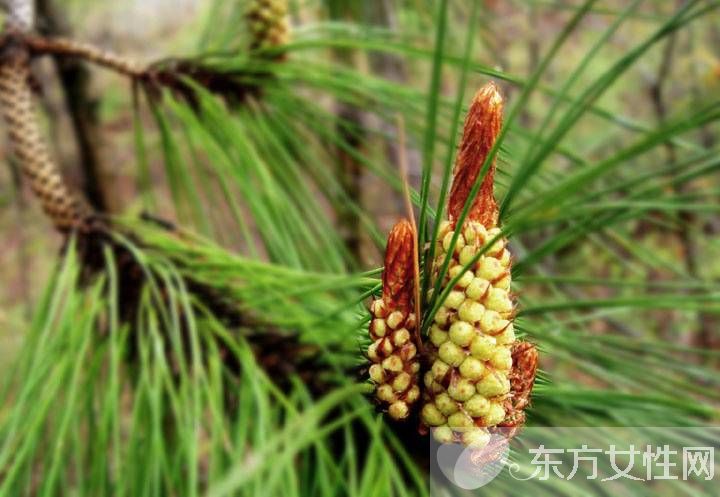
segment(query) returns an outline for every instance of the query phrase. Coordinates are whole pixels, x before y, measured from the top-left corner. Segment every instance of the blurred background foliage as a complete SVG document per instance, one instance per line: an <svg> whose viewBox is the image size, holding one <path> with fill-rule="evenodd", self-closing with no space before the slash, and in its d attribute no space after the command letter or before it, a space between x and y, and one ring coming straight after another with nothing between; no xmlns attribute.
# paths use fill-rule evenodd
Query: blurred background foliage
<svg viewBox="0 0 720 497"><path fill-rule="evenodd" d="M404 210L398 162L407 157L412 195L425 241L433 241L435 215L442 206L464 111L475 89L492 78L501 86L507 103L496 188L515 261L514 287L519 299L518 328L541 349L541 370L528 422L537 426L699 426L717 424L720 305L720 2L709 0L651 1L455 0L290 1L291 38L285 45L249 53L248 0L95 2L41 0L39 29L90 42L137 60L171 68L180 58L198 61L244 91L220 94L191 81L192 98L170 89L151 91L105 69L87 66L81 81L63 79L63 64L44 58L36 62L42 120L66 177L118 223L117 242L134 254L145 277L129 321L122 266L111 249L102 253L103 268L87 283L71 243L66 251L11 166L0 170L0 268L0 370L6 378L0 404L0 495L227 495L239 490L245 495L424 495L425 440L410 429L389 425L369 401L362 377L367 298L378 289L384 236ZM209 288L231 311L204 302ZM140 214L174 223L172 231ZM407 144L398 141L398 125L406 130Z"/></svg>

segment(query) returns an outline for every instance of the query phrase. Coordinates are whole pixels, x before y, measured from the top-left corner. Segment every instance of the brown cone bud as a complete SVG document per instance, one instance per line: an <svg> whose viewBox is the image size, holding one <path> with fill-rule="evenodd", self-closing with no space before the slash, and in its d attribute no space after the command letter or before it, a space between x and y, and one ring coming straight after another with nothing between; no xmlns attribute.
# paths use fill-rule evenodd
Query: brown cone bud
<svg viewBox="0 0 720 497"><path fill-rule="evenodd" d="M502 124L503 100L496 85L490 82L476 93L470 106L465 122L462 140L454 169L454 178L448 202L448 213L450 221L455 221L460 215L485 161L500 131ZM498 216L498 209L494 196L494 183L495 161L494 158L466 219L479 222L489 229L497 224Z"/></svg>
<svg viewBox="0 0 720 497"><path fill-rule="evenodd" d="M383 286L383 301L392 303L393 307L399 310L407 311L411 306L413 298L414 282L413 278L414 268L413 250L414 246L414 233L411 223L404 218L394 226L388 238L386 249L384 270L382 278Z"/></svg>
<svg viewBox="0 0 720 497"><path fill-rule="evenodd" d="M368 350L368 356L372 364L369 370L370 378L376 386L376 397L392 418L399 420L408 417L412 407L419 399L418 375L420 367L418 353L414 340L417 324L414 312L414 260L413 256L415 233L410 222L403 219L395 225L389 236L386 250L382 297L374 301L371 306L372 319L369 328L370 337L373 341Z"/></svg>

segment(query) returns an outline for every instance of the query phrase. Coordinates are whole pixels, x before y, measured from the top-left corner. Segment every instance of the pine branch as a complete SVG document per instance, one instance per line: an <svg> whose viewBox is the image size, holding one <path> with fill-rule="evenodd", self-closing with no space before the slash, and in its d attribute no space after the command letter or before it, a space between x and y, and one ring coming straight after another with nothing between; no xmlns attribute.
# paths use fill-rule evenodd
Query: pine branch
<svg viewBox="0 0 720 497"><path fill-rule="evenodd" d="M198 103L194 83L231 102L243 102L247 96L259 94L260 85L242 80L266 79L270 76L267 71L249 70L243 72L225 71L191 58L164 59L149 64L145 64L126 56L102 49L92 44L57 36L43 36L35 34L11 32L4 35L0 42L0 46L12 42L25 45L32 57L48 55L80 59L115 72L141 84L155 98L159 98L163 89L169 89L195 107Z"/></svg>
<svg viewBox="0 0 720 497"><path fill-rule="evenodd" d="M53 60L64 97L66 109L71 121L80 167L83 173L83 190L90 204L100 212L119 212L121 205L119 194L112 183L107 161L107 155L104 151L99 112L100 97L92 88L92 74L86 64L81 59L55 54ZM48 36L68 36L72 31L63 11L59 9L55 0L37 0L40 29Z"/></svg>
<svg viewBox="0 0 720 497"><path fill-rule="evenodd" d="M91 44L56 36L48 37L29 33L20 35L20 41L26 45L33 56L50 54L72 57L78 57L92 63L106 68L132 78L143 78L147 72L147 67L132 59L97 47Z"/></svg>

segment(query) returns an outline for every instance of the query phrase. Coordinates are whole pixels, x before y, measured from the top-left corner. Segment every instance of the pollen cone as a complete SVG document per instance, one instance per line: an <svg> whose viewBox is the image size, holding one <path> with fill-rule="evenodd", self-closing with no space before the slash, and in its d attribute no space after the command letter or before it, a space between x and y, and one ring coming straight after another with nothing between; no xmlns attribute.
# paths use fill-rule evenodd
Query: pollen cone
<svg viewBox="0 0 720 497"><path fill-rule="evenodd" d="M412 342L417 325L414 304L414 231L410 222L403 219L394 226L389 236L386 248L382 296L371 304L371 319L369 332L372 343L368 349L368 356L372 364L369 370L370 378L376 387L375 394L378 400L387 410L390 416L397 420L407 418L413 405L419 398L418 375L420 367L416 345Z"/></svg>
<svg viewBox="0 0 720 497"><path fill-rule="evenodd" d="M251 36L250 49L256 50L280 46L288 42L290 31L288 20L288 4L287 0L252 0L249 4L246 15Z"/></svg>
<svg viewBox="0 0 720 497"><path fill-rule="evenodd" d="M528 382L531 386L536 372L533 367L531 379L527 374L515 374L514 361L517 344L513 323L514 303L510 292L511 276L511 256L498 226L498 209L494 196L494 160L490 165L463 224L458 227L457 222L499 133L502 125L503 100L495 84L489 83L476 93L468 111L448 203L448 220L441 224L432 275L437 279L455 232L459 233L441 289L445 291L453 278L459 277L434 317L427 346L431 366L424 376L424 394L421 418L426 425L434 428L433 433L440 441L460 441L471 446L483 446L489 441L491 430L498 426L508 426L524 419L521 410L528 402L513 403L514 390L512 380L524 382L523 397L527 402L529 398ZM470 267L462 269L484 251Z"/></svg>

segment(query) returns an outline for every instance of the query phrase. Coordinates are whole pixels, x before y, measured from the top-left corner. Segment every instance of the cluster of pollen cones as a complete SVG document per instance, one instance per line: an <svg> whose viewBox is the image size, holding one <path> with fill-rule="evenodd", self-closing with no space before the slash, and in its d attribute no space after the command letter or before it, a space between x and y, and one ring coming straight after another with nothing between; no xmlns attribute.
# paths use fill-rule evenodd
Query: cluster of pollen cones
<svg viewBox="0 0 720 497"><path fill-rule="evenodd" d="M459 220L502 126L502 98L495 84L489 83L477 92L468 111L448 202L448 218L440 224L434 260L430 261L433 286L438 283L446 257L451 261L439 285L442 302L425 328L430 329L422 344L416 342L421 324L415 309L414 229L408 221L402 220L392 230L387 243L382 296L371 304L370 345L368 355L371 362L370 379L376 385L375 396L393 419L402 420L418 409L423 430L431 429L435 438L442 442L456 442L475 447L486 447L494 432L505 429L505 435L512 436L524 423L537 368L538 355L534 345L516 339L513 322L515 307L510 287L512 259L498 225L498 209L494 196L495 162L491 162L463 223Z"/></svg>
<svg viewBox="0 0 720 497"><path fill-rule="evenodd" d="M251 36L250 49L257 50L277 47L286 44L289 40L290 30L288 20L288 4L287 0L253 0L249 5L246 12L246 17Z"/></svg>

